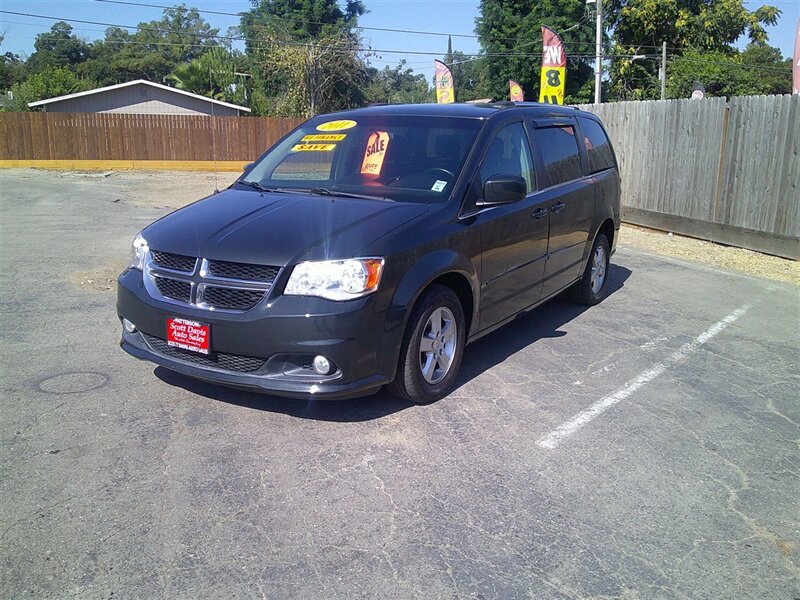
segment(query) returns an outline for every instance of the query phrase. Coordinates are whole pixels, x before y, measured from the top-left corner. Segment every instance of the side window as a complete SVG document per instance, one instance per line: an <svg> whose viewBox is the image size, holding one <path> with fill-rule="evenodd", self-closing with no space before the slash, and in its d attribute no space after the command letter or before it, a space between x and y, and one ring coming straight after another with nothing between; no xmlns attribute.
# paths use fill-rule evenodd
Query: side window
<svg viewBox="0 0 800 600"><path fill-rule="evenodd" d="M541 155L544 169L543 177L545 186L552 186L578 178L582 176L581 164L575 128L571 126L555 126L536 129L534 136L536 146Z"/></svg>
<svg viewBox="0 0 800 600"><path fill-rule="evenodd" d="M602 127L595 121L590 119L580 118L580 124L583 135L583 140L587 151L589 167L592 174L614 166L615 161L611 145Z"/></svg>
<svg viewBox="0 0 800 600"><path fill-rule="evenodd" d="M527 191L529 193L535 190L535 179L531 152L522 122L518 122L503 127L496 135L490 144L480 169L480 177L482 186L492 175L515 175L520 176L526 181Z"/></svg>

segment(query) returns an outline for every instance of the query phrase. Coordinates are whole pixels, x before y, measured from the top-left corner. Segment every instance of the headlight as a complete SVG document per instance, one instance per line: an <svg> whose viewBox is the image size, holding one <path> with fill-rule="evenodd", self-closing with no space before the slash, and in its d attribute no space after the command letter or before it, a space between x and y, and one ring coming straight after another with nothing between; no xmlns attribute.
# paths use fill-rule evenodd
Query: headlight
<svg viewBox="0 0 800 600"><path fill-rule="evenodd" d="M384 262L382 258L303 262L295 266L287 284L284 294L289 295L299 295L316 296L338 301L354 299L364 296L377 290L380 282Z"/></svg>
<svg viewBox="0 0 800 600"><path fill-rule="evenodd" d="M129 267L140 270L144 270L145 258L149 250L147 242L140 232L133 241L131 251L131 261Z"/></svg>

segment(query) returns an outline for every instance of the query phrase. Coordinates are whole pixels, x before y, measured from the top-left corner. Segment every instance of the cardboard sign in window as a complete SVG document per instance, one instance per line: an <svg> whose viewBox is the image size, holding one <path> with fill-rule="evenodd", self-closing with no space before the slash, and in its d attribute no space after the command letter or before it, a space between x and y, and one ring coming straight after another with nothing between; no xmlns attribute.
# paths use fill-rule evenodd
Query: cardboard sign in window
<svg viewBox="0 0 800 600"><path fill-rule="evenodd" d="M368 136L367 145L361 167L361 174L368 175L380 175L381 171L390 140L388 132L382 131L377 131Z"/></svg>

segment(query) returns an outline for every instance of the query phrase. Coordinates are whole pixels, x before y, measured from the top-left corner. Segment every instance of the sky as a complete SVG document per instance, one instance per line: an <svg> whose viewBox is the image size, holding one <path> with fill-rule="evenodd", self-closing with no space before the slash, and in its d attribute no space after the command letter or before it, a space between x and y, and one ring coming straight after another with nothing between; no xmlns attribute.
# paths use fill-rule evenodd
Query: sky
<svg viewBox="0 0 800 600"><path fill-rule="evenodd" d="M359 19L360 26L453 33L453 49L474 54L480 48L473 32L480 0L364 0L368 13ZM140 22L161 18L162 9L109 4L91 0L0 0L0 10L102 22L134 26ZM379 51L369 59L374 67L394 66L403 58L416 73L424 73L429 80L433 74L433 60L446 52L448 36L369 31L363 32L365 43ZM48 31L54 20L0 13L0 32L5 32L5 38L0 52L13 52L24 57L32 53L36 34ZM773 4L783 11L777 26L768 28L770 44L779 48L786 59L792 56L795 34L800 13L800 0L745 0L745 4L751 11L763 4ZM251 6L249 0L185 0L186 5L200 9L235 13L248 10ZM73 23L74 33L89 41L103 37L104 26ZM203 13L204 18L224 34L228 28L238 24L238 17ZM169 6L179 3L175 0L130 0L139 2ZM743 38L740 47L747 42Z"/></svg>

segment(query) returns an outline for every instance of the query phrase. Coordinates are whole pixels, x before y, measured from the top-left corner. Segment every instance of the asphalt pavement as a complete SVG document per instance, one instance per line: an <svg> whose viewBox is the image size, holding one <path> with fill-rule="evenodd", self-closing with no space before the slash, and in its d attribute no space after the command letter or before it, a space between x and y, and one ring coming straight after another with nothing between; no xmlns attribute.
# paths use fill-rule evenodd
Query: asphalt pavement
<svg viewBox="0 0 800 600"><path fill-rule="evenodd" d="M458 390L433 406L409 406L383 393L359 400L324 403L262 396L205 384L134 359L120 350L114 291L79 284L126 261L134 233L166 211L119 200L122 190L135 195L124 175L104 178L4 170L0 180L0 598L637 598L798 600L800 586L800 288L619 248L610 271L611 295L601 305L586 309L559 298L467 348Z"/></svg>

